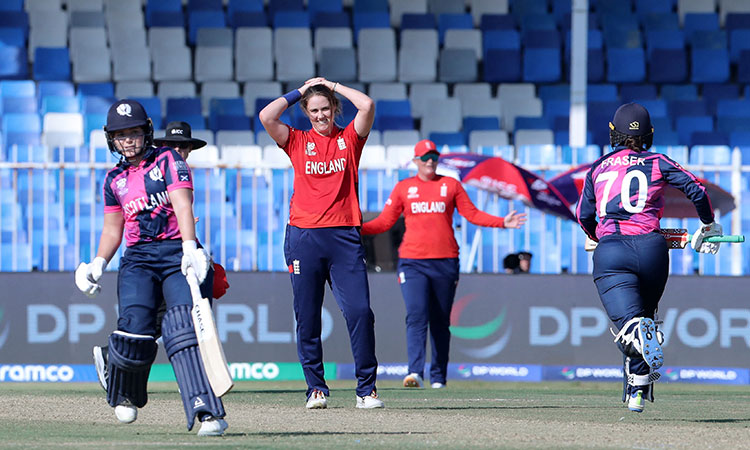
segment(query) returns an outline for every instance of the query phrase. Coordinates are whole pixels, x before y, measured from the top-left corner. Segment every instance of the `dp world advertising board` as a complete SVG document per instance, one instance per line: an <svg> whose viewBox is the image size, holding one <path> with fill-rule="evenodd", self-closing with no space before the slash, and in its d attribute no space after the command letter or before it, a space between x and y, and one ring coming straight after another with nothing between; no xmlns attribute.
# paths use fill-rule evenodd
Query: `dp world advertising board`
<svg viewBox="0 0 750 450"><path fill-rule="evenodd" d="M573 380L622 381L621 358L612 341L611 325L599 301L590 275L472 275L462 274L451 317L452 335L449 379L472 379L509 381ZM116 324L116 273L105 273L101 295L91 300L75 289L72 273L1 273L0 278L0 382L39 381L96 381L90 354L93 345L104 345ZM750 277L690 277L672 276L669 281L658 315L665 338L665 365L661 370L665 382L750 384L750 306L744 297L750 289ZM235 380L303 380L297 358L290 282L286 273L229 273L229 293L214 304L217 326ZM376 317L376 346L381 379L397 379L406 375L405 309L395 273L370 274L371 303ZM327 290L322 319L327 378L353 378L352 357L345 322L333 297ZM173 373L162 351L152 372L152 380L173 380Z"/></svg>

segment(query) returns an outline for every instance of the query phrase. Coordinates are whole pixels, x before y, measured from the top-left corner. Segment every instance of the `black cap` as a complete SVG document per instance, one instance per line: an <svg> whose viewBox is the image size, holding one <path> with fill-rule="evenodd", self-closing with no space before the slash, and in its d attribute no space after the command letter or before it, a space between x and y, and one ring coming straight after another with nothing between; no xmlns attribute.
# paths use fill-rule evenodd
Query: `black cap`
<svg viewBox="0 0 750 450"><path fill-rule="evenodd" d="M164 137L154 139L154 143L159 146L170 146L171 143L183 143L190 144L193 150L203 147L208 143L205 141L192 137L191 127L188 123L179 121L174 121L167 124L166 132Z"/></svg>
<svg viewBox="0 0 750 450"><path fill-rule="evenodd" d="M629 136L644 136L652 133L653 129L648 111L642 105L635 103L628 103L621 106L616 110L612 123L615 130Z"/></svg>
<svg viewBox="0 0 750 450"><path fill-rule="evenodd" d="M137 101L127 99L118 101L111 106L108 112L105 132L111 132L136 127L147 127L149 124L149 118L143 106Z"/></svg>

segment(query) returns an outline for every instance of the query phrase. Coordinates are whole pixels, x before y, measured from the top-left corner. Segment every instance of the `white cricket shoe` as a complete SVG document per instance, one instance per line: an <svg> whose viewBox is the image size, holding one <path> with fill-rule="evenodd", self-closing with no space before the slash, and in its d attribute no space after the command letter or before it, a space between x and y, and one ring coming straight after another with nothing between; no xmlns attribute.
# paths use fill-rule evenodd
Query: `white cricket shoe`
<svg viewBox="0 0 750 450"><path fill-rule="evenodd" d="M137 418L137 408L130 403L130 402L126 400L119 405L114 408L117 419L122 423L130 423L134 422Z"/></svg>
<svg viewBox="0 0 750 450"><path fill-rule="evenodd" d="M107 383L108 377L107 364L108 350L107 346L102 347L98 346L93 346L93 358L98 379L100 385L106 392L107 388Z"/></svg>
<svg viewBox="0 0 750 450"><path fill-rule="evenodd" d="M423 388L424 386L422 377L416 373L411 373L404 378L403 382L403 386L407 388Z"/></svg>
<svg viewBox="0 0 750 450"><path fill-rule="evenodd" d="M325 394L321 391L315 388L307 401L306 406L307 409L323 409L327 408L327 400Z"/></svg>
<svg viewBox="0 0 750 450"><path fill-rule="evenodd" d="M224 419L218 418L218 419L212 416L205 416L201 423L201 427L197 434L199 436L222 436L228 427L227 423Z"/></svg>
<svg viewBox="0 0 750 450"><path fill-rule="evenodd" d="M431 384L431 388L436 389L441 389L446 387L447 386L443 383L438 382L434 382Z"/></svg>
<svg viewBox="0 0 750 450"><path fill-rule="evenodd" d="M367 409L384 408L384 402L378 398L376 391L373 391L371 394L363 397L357 396L356 408Z"/></svg>
<svg viewBox="0 0 750 450"><path fill-rule="evenodd" d="M645 405L645 400L643 396L643 389L639 389L632 392L629 397L628 403L628 407L630 411L639 412L643 412Z"/></svg>

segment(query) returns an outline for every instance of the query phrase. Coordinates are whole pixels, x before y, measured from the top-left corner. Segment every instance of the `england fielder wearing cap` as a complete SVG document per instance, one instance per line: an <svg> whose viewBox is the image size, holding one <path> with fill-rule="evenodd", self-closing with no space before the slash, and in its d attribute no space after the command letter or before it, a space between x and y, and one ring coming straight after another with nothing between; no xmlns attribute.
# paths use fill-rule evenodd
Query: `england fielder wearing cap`
<svg viewBox="0 0 750 450"><path fill-rule="evenodd" d="M481 226L505 228L519 228L526 222L526 215L512 211L503 218L484 213L473 204L458 180L436 174L439 154L433 141L423 140L416 144L413 159L418 169L416 176L400 181L394 188L379 216L363 225L362 234L375 234L384 232L392 227L403 212L406 228L399 250L398 275L406 310L407 351L409 363L409 373L403 380L404 387L422 388L426 356L425 352L428 327L431 337L432 357L430 371L431 388L444 388L446 383L450 338L450 316L459 277L459 248L454 236L453 215L455 208L472 223Z"/></svg>
<svg viewBox="0 0 750 450"><path fill-rule="evenodd" d="M147 379L157 351L155 339L157 310L163 298L168 308L161 323L164 345L178 382L187 419L187 426L190 431L196 418L202 423L198 435L222 435L226 427L224 405L213 393L202 364L191 314L192 300L185 274L188 268L193 268L201 284L208 274L210 261L207 251L197 246L192 208L192 176L189 168L179 153L168 147L153 147L153 126L142 105L132 100L120 100L109 108L105 129L109 149L120 158L120 162L107 173L103 187L104 209L104 223L96 258L90 263L81 263L75 273L76 286L87 295L93 297L100 291L99 279L125 236L126 250L120 261L118 276L118 317L117 330L109 336L107 399L120 423L131 423L137 419L137 411L147 403Z"/></svg>
<svg viewBox="0 0 750 450"><path fill-rule="evenodd" d="M290 205L289 223L286 230L284 249L293 289L298 353L308 387L306 407L310 409L326 408L329 389L324 378L321 335L321 316L325 283L329 282L335 298L346 319L355 364L357 408L382 408L384 404L377 394L376 385L377 360L375 354L374 314L371 309L364 251L359 230L362 222L357 190L359 161L374 120L374 102L362 92L322 78L312 78L299 87L271 102L258 115L266 131L290 158L294 171L294 192ZM312 129L308 131L296 130L279 120L283 112L297 101L311 122ZM341 104L335 93L345 96L358 110L354 119L343 129L333 122L341 110Z"/></svg>
<svg viewBox="0 0 750 450"><path fill-rule="evenodd" d="M667 242L659 232L665 186L670 185L682 191L694 204L702 224L693 235L692 246L697 252L716 253L720 244L702 241L706 237L722 234L722 227L714 221L713 209L706 191L696 177L667 156L647 151L653 142L653 129L648 111L638 103L627 103L618 108L610 125L610 141L613 151L595 161L586 176L577 208L577 220L590 240L598 242L593 255L593 278L603 305L610 319L619 330L614 339L624 356L624 381L623 400L631 411L643 412L646 399L653 401L653 383L660 377L656 369L663 365L662 337L654 320L657 308L668 278L669 259Z"/></svg>

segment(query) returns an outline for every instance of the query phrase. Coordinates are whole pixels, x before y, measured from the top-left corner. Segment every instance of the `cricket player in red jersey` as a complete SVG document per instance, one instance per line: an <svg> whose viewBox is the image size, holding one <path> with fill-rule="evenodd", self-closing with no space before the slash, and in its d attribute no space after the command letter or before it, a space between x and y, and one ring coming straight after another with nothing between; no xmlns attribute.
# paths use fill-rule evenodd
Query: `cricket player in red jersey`
<svg viewBox="0 0 750 450"><path fill-rule="evenodd" d="M526 215L512 211L503 218L485 213L475 207L458 180L436 174L439 153L431 140L422 140L415 145L414 160L418 168L417 175L399 182L392 191L381 214L375 219L364 224L362 234L377 234L388 230L395 224L400 215L404 213L406 229L399 250L398 276L406 307L407 349L410 373L404 379L404 387L423 387L426 338L428 326L431 334L432 362L430 370L431 386L436 389L445 387L449 355L450 333L450 315L459 278L459 248L454 236L453 223L453 213L455 208L472 223L481 226L505 228L520 228L526 221Z"/></svg>
<svg viewBox="0 0 750 450"><path fill-rule="evenodd" d="M298 354L308 386L306 408L311 409L326 408L329 390L324 378L321 335L321 315L325 283L329 282L335 298L346 319L355 364L357 408L381 408L385 405L378 397L375 386L377 365L375 353L374 315L371 309L364 251L359 230L362 222L357 192L359 160L374 120L374 102L362 92L322 78L312 78L299 87L271 102L258 115L268 133L290 158L294 169L294 192L290 204L290 216L285 238L285 255L293 288ZM283 112L298 101L313 126L310 131L296 130L279 120ZM342 105L333 93L338 93L350 100L358 111L354 119L343 129L333 122Z"/></svg>

